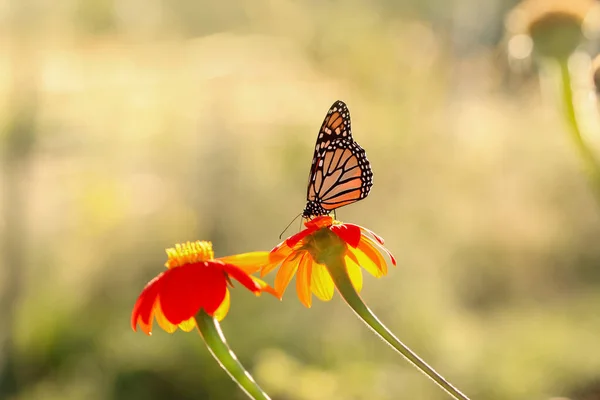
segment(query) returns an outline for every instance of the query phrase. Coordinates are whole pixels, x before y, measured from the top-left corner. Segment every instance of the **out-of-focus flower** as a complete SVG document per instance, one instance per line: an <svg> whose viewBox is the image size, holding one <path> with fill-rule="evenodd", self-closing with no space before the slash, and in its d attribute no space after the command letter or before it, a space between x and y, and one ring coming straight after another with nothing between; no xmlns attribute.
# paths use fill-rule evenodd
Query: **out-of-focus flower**
<svg viewBox="0 0 600 400"><path fill-rule="evenodd" d="M192 243L178 244L173 248L166 249L168 259L165 265L168 269L160 274L147 284L141 293L133 309L131 321L134 332L138 325L145 334L151 334L153 319L157 320L159 326L169 333L176 331L178 327L187 332L196 327L195 315L202 309L209 315L221 320L229 311L230 301L228 285L233 287L231 277L257 295L264 291L275 295L273 289L260 280L249 275L268 263L269 252L254 252L215 259L211 242L197 241Z"/></svg>
<svg viewBox="0 0 600 400"><path fill-rule="evenodd" d="M397 263L390 252L383 247L384 240L368 229L357 225L339 222L328 216L320 216L305 222L306 229L288 238L273 249L270 254L270 263L261 269L261 276L265 275L281 264L276 276L274 286L275 292L281 297L292 278L296 273L296 288L299 299L306 307L310 307L312 303L312 292L321 300L327 301L332 298L334 290L334 283L323 261L331 251L340 251L348 274L356 291L360 291L362 287L362 274L360 266L376 277L387 275L387 264L383 255L388 254L393 265ZM336 245L341 242L344 248L336 249Z"/></svg>
<svg viewBox="0 0 600 400"><path fill-rule="evenodd" d="M531 50L543 56L560 59L565 59L577 49L586 35L589 36L598 31L598 3L593 0L524 0L516 6L508 15L506 21L507 31L511 37L508 43L509 54L515 58L525 58Z"/></svg>

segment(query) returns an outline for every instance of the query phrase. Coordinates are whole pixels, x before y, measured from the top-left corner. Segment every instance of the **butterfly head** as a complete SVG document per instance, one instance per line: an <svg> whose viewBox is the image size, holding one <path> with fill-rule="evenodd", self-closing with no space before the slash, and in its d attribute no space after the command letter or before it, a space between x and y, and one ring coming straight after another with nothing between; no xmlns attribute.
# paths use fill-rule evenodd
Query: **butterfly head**
<svg viewBox="0 0 600 400"><path fill-rule="evenodd" d="M317 201L312 200L308 201L304 210L302 214L302 218L307 219L311 219L315 217L325 215L329 215L332 210L327 210Z"/></svg>

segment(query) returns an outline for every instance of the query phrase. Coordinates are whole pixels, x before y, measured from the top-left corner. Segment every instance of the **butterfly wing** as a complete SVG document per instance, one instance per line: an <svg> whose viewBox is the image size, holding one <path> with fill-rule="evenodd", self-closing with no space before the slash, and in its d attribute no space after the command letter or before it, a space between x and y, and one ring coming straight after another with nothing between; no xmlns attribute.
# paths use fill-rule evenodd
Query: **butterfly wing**
<svg viewBox="0 0 600 400"><path fill-rule="evenodd" d="M318 159L314 173L310 178L307 201L318 201L325 210L329 211L365 198L369 193L372 186L372 171L364 150L355 142L344 140L336 140L329 145Z"/></svg>
<svg viewBox="0 0 600 400"><path fill-rule="evenodd" d="M373 174L365 152L352 138L349 112L345 104L340 101L336 101L329 110L319 132L313 158L307 191L307 205L304 212L305 217L327 214L335 209L362 199L368 195L373 183L372 178Z"/></svg>
<svg viewBox="0 0 600 400"><path fill-rule="evenodd" d="M352 142L350 114L345 103L339 100L338 100L329 109L320 129L316 144L313 160L334 140L346 138Z"/></svg>
<svg viewBox="0 0 600 400"><path fill-rule="evenodd" d="M325 149L336 139L347 138L352 142L350 118L348 108L344 102L338 100L330 107L319 131L312 160L311 170L309 176L309 184L307 198L310 201L310 183L315 175L319 158L325 153Z"/></svg>

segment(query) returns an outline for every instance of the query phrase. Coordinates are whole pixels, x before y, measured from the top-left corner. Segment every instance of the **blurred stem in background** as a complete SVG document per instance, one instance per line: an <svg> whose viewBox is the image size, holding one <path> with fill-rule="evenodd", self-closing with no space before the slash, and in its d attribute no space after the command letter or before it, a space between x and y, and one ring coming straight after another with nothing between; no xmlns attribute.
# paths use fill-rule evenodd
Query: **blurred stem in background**
<svg viewBox="0 0 600 400"><path fill-rule="evenodd" d="M586 140L586 136L589 137L584 128L586 125L583 120L582 109L581 105L577 103L577 98L574 94L573 87L574 79L572 79L573 73L577 73L578 67L570 68L570 64L568 59L558 61L558 66L559 72L554 79L560 82L561 96L563 110L566 121L568 125L571 138L583 162L588 175L597 200L600 202L600 165L592 149ZM547 61L552 63L552 60Z"/></svg>
<svg viewBox="0 0 600 400"><path fill-rule="evenodd" d="M546 91L556 96L569 131L569 135L584 165L597 201L600 203L600 164L596 155L589 142L593 135L600 136L598 128L592 130L592 121L598 117L595 107L586 107L585 101L590 98L592 91L591 84L591 60L588 54L579 50L588 39L598 35L600 22L600 5L592 0L553 1L549 0L524 0L509 13L506 20L507 31L510 37L508 44L509 55L514 60L525 59L534 56L540 67L541 84L550 90ZM586 92L583 96L578 96L574 89L574 85L582 85Z"/></svg>
<svg viewBox="0 0 600 400"><path fill-rule="evenodd" d="M215 359L228 374L250 398L257 400L270 400L270 398L260 387L239 361L237 357L229 347L223 334L218 321L209 315L202 309L195 317L198 329L208 348Z"/></svg>
<svg viewBox="0 0 600 400"><path fill-rule="evenodd" d="M1 130L2 148L2 156L1 163L3 207L1 218L2 239L0 245L2 272L0 283L0 316L3 322L0 332L0 393L13 393L19 387L18 376L15 367L15 360L12 351L15 310L21 292L23 279L26 233L26 204L27 196L26 181L36 134L35 120L37 111L36 82L36 65L33 46L28 30L27 16L30 12L27 1L14 1L9 6L11 11L10 20L10 34L11 56L10 65L13 85L9 94L9 107Z"/></svg>

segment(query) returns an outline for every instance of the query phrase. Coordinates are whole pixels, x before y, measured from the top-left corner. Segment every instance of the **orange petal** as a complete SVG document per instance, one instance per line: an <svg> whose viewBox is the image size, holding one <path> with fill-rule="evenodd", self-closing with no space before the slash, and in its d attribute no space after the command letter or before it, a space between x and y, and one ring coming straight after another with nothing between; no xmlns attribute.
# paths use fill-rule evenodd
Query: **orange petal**
<svg viewBox="0 0 600 400"><path fill-rule="evenodd" d="M368 257L364 254L361 250L350 247L349 246L346 255L353 261L359 265L376 278L380 278L384 275L380 268Z"/></svg>
<svg viewBox="0 0 600 400"><path fill-rule="evenodd" d="M305 307L310 308L312 303L311 286L311 276L313 261L311 257L308 253L304 253L301 257L298 268L296 279L296 288L299 299Z"/></svg>
<svg viewBox="0 0 600 400"><path fill-rule="evenodd" d="M253 252L241 254L218 258L217 260L219 260L226 264L231 264L236 266L241 269L247 273L253 273L257 271L268 264L269 264L269 252L262 251L260 252Z"/></svg>
<svg viewBox="0 0 600 400"><path fill-rule="evenodd" d="M217 310L214 312L213 317L220 321L226 316L229 310L230 306L230 294L228 289L227 288L225 297L223 301Z"/></svg>
<svg viewBox="0 0 600 400"><path fill-rule="evenodd" d="M196 326L196 322L194 317L191 318L183 322L178 325L179 328L186 332L189 332L193 330Z"/></svg>
<svg viewBox="0 0 600 400"><path fill-rule="evenodd" d="M362 288L363 282L362 272L358 263L357 263L348 256L344 259L348 274L353 286L357 292L360 292Z"/></svg>
<svg viewBox="0 0 600 400"><path fill-rule="evenodd" d="M334 289L334 284L332 279L327 269L324 265L320 264L314 263L312 268L311 281L311 290L320 300L325 301L329 301L333 297Z"/></svg>
<svg viewBox="0 0 600 400"><path fill-rule="evenodd" d="M269 254L269 262L265 266L261 268L260 276L263 277L267 274L273 270L286 258L293 252L293 249L286 245L285 242L282 242L272 250Z"/></svg>
<svg viewBox="0 0 600 400"><path fill-rule="evenodd" d="M254 293L258 296L263 292L264 292L268 293L281 300L280 294L276 292L275 289L262 280L256 277L252 276L249 277L254 281L256 285L260 287L260 292Z"/></svg>
<svg viewBox="0 0 600 400"><path fill-rule="evenodd" d="M330 226L332 225L334 221L332 217L330 216L319 216L317 217L316 217L311 220L305 222L305 226L310 229L318 229L324 227Z"/></svg>
<svg viewBox="0 0 600 400"><path fill-rule="evenodd" d="M389 257L392 263L392 265L396 266L397 265L395 257L394 257L390 251L385 248L382 244L377 241L375 241L371 239L371 244L377 249L379 249L379 252L385 252Z"/></svg>
<svg viewBox="0 0 600 400"><path fill-rule="evenodd" d="M380 270L383 276L387 274L387 264L385 260L378 249L374 245L372 240L366 236L362 236L362 239L357 249L368 257Z"/></svg>
<svg viewBox="0 0 600 400"><path fill-rule="evenodd" d="M280 262L288 256L293 250L291 247L287 246L285 241L279 244L270 251L269 256L269 262L271 263L276 262L276 263Z"/></svg>
<svg viewBox="0 0 600 400"><path fill-rule="evenodd" d="M283 262L276 275L274 284L274 288L280 299L282 297L289 283L296 272L299 264L304 256L305 255L301 255L298 261L294 254L287 257Z"/></svg>
<svg viewBox="0 0 600 400"><path fill-rule="evenodd" d="M140 329L147 335L151 335L152 334L152 330L154 318L154 308L153 306L150 312L149 311L149 316L148 321L144 321L144 320L141 316L136 320L136 324L139 325Z"/></svg>
<svg viewBox="0 0 600 400"><path fill-rule="evenodd" d="M279 262L275 262L271 263L261 269L260 276L263 277L275 269L279 264Z"/></svg>

